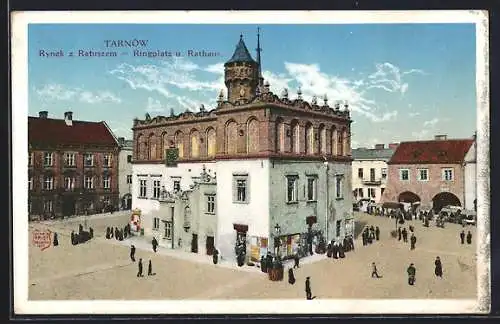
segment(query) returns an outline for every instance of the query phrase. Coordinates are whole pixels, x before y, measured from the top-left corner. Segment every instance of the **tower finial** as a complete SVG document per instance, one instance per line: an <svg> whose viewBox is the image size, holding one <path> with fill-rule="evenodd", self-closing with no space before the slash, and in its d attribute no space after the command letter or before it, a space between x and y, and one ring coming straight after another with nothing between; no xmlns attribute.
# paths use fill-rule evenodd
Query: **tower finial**
<svg viewBox="0 0 500 324"><path fill-rule="evenodd" d="M241 32L240 35L240 40L243 40L243 36Z"/></svg>
<svg viewBox="0 0 500 324"><path fill-rule="evenodd" d="M261 56L260 54L262 50L260 47L260 27L258 27L257 30L257 50L256 48L257 54L258 73L259 81L259 86L261 86L263 85L263 81L261 65Z"/></svg>

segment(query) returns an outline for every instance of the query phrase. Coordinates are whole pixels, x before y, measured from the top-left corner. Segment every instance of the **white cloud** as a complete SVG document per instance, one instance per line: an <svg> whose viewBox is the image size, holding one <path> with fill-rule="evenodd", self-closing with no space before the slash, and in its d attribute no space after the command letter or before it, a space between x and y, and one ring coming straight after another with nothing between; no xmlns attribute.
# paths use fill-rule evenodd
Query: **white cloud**
<svg viewBox="0 0 500 324"><path fill-rule="evenodd" d="M423 129L417 132L412 132L412 137L419 140L427 139L430 132L428 129Z"/></svg>
<svg viewBox="0 0 500 324"><path fill-rule="evenodd" d="M41 89L35 89L38 96L44 101L48 101L59 100L61 101L78 100L82 102L93 104L108 102L120 103L121 99L109 91L99 91L93 92L85 90L81 88L75 87L67 87L63 85L59 84L52 83L44 85Z"/></svg>
<svg viewBox="0 0 500 324"><path fill-rule="evenodd" d="M409 117L416 117L420 115L420 113L418 112L411 112L407 115L409 115Z"/></svg>
<svg viewBox="0 0 500 324"><path fill-rule="evenodd" d="M224 63L220 62L220 63L213 64L206 67L204 70L211 73L222 75L224 75Z"/></svg>
<svg viewBox="0 0 500 324"><path fill-rule="evenodd" d="M431 127L436 125L439 121L439 119L438 118L434 118L430 120L428 120L423 122L423 126L426 127Z"/></svg>
<svg viewBox="0 0 500 324"><path fill-rule="evenodd" d="M407 82L403 82L403 76L417 73L420 74L425 74L422 70L417 69L413 69L406 71L402 71L397 67L390 63L387 62L383 63L379 63L375 65L377 71L368 76L369 81L369 85L366 89L381 89L388 92L398 92L402 94L406 93L409 86Z"/></svg>
<svg viewBox="0 0 500 324"><path fill-rule="evenodd" d="M146 111L150 113L161 113L165 111L166 109L166 107L162 105L160 101L159 100L148 97Z"/></svg>

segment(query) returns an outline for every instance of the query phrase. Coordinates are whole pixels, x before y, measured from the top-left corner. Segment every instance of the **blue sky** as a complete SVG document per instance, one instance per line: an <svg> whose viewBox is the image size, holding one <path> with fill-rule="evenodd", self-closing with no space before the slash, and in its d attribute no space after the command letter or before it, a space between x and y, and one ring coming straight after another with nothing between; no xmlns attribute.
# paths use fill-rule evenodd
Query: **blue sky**
<svg viewBox="0 0 500 324"><path fill-rule="evenodd" d="M353 147L420 139L430 139L436 134L446 134L450 137L471 137L476 128L475 43L475 24L357 24L353 25L259 25L261 32L262 61L264 76L270 83L272 91L279 95L286 86L292 99L296 96L297 89L300 85L305 99L310 100L314 94L320 100L326 93L331 106L337 100L347 100L352 110ZM218 92L225 87L223 83L223 63L230 58L241 33L251 53L255 58L257 25L228 25L62 24L31 24L28 31L29 53L29 115L36 116L40 110L49 110L49 117L61 118L65 111L72 110L76 120L105 120L118 136L130 137L133 117L143 118L147 111L151 116L168 115L171 107L177 112L198 109L201 103L210 108L214 107ZM147 58L134 56L131 48L106 48L105 40L135 40L147 40L148 46L140 50L181 52L182 57ZM118 57L68 57L69 51L117 51ZM219 57L189 57L186 50L219 52ZM65 57L42 57L40 50L49 51L63 50Z"/></svg>

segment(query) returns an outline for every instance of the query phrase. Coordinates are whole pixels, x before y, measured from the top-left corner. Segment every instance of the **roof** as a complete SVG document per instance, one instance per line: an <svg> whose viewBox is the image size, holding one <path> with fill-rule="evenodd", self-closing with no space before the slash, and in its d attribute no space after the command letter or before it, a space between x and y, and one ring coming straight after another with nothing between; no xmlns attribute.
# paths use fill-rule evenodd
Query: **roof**
<svg viewBox="0 0 500 324"><path fill-rule="evenodd" d="M452 140L441 140L425 141L403 142L399 145L388 164L453 164L462 163L466 155L474 141L473 139L454 139Z"/></svg>
<svg viewBox="0 0 500 324"><path fill-rule="evenodd" d="M240 62L248 62L255 63L255 62L251 56L243 40L243 36L240 36L240 39L232 56L231 59L226 62L227 63Z"/></svg>
<svg viewBox="0 0 500 324"><path fill-rule="evenodd" d="M385 148L383 149L372 149L362 148L352 149L352 156L354 160L378 160L389 161L389 160L392 156L394 152L394 149Z"/></svg>
<svg viewBox="0 0 500 324"><path fill-rule="evenodd" d="M30 144L82 144L105 145L118 145L117 141L105 122L98 122L80 121L72 120L72 126L68 126L63 119L56 119L33 117L28 117L28 140Z"/></svg>

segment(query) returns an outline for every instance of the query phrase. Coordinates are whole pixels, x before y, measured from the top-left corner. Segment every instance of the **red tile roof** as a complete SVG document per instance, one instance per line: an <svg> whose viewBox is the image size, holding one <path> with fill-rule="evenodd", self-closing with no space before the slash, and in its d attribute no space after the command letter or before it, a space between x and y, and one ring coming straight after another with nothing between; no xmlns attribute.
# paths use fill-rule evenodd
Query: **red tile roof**
<svg viewBox="0 0 500 324"><path fill-rule="evenodd" d="M118 145L116 140L105 122L72 121L72 126L68 126L63 119L56 119L32 117L28 117L28 141L32 144L83 144L106 145Z"/></svg>
<svg viewBox="0 0 500 324"><path fill-rule="evenodd" d="M471 139L454 139L452 140L441 140L425 141L403 142L399 145L388 164L451 164L462 163L466 155L474 141Z"/></svg>

